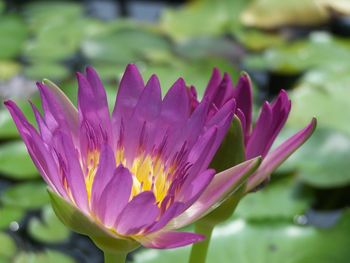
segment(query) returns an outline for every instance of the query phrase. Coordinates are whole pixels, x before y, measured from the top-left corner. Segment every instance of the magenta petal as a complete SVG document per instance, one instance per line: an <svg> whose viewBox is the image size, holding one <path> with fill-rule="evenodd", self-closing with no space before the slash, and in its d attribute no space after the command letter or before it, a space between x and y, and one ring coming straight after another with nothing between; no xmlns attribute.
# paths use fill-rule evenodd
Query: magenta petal
<svg viewBox="0 0 350 263"><path fill-rule="evenodd" d="M138 99L141 94L144 87L144 83L142 77L139 72L135 64L129 64L126 69L124 74L120 82L120 86L119 87L115 105L112 115L112 119L114 131L117 136L119 135L119 131L122 119L129 119L137 103Z"/></svg>
<svg viewBox="0 0 350 263"><path fill-rule="evenodd" d="M214 177L215 173L215 170L211 169L209 169L197 175L193 178L188 178L184 183L179 193L176 197L176 201L182 202L185 203L185 208L189 207L190 206L195 202L210 183Z"/></svg>
<svg viewBox="0 0 350 263"><path fill-rule="evenodd" d="M221 75L219 70L217 69L219 68L214 68L208 84L205 90L204 96L203 97L207 98L211 101L214 97L221 82Z"/></svg>
<svg viewBox="0 0 350 263"><path fill-rule="evenodd" d="M213 210L235 189L242 183L242 178L249 176L250 173L254 172L257 167L260 163L260 158L256 158L245 162L234 167L226 170L216 175L211 181L207 188L203 192L199 198L195 201L193 205L182 214L170 221L167 227L171 229L175 229L183 227L192 223L200 218L204 216Z"/></svg>
<svg viewBox="0 0 350 263"><path fill-rule="evenodd" d="M135 108L135 114L138 115L142 116L145 120L150 121L154 119L159 114L162 100L161 97L161 92L160 83L156 75L152 75L148 82L147 83L141 95Z"/></svg>
<svg viewBox="0 0 350 263"><path fill-rule="evenodd" d="M117 232L123 235L133 235L138 233L148 226L155 222L155 221L158 216L160 211L157 205L153 192L149 191L145 191L134 197L126 206L121 213L117 220L115 225Z"/></svg>
<svg viewBox="0 0 350 263"><path fill-rule="evenodd" d="M168 249L180 247L192 244L201 241L205 239L205 236L198 234L187 232L180 232L170 231L168 232L161 232L153 234L148 235L144 237L135 238L143 245L143 246L148 248L163 249Z"/></svg>
<svg viewBox="0 0 350 263"><path fill-rule="evenodd" d="M165 124L173 124L182 123L186 121L189 116L190 112L189 101L187 94L186 86L184 80L180 78L173 85L169 90L165 96L162 103L161 114L162 121L168 122Z"/></svg>
<svg viewBox="0 0 350 263"><path fill-rule="evenodd" d="M116 161L115 158L114 153L108 144L104 144L102 148L97 169L93 182L91 192L91 198L90 200L91 204L91 208L94 212L98 210L99 202L101 196L105 189L107 185L113 177L116 165Z"/></svg>
<svg viewBox="0 0 350 263"><path fill-rule="evenodd" d="M62 121L66 122L73 136L74 140L77 140L78 128L79 124L78 119L78 114L77 110L73 104L69 99L56 85L49 81L44 79L43 83L38 84L39 90L43 99L43 106L44 112L51 111L56 119ZM46 107L44 105L45 103ZM59 124L62 125L62 123Z"/></svg>
<svg viewBox="0 0 350 263"><path fill-rule="evenodd" d="M60 132L56 135L57 137L57 143L61 145L59 160L61 159L60 168L64 174L64 176L67 180L67 184L71 193L75 203L83 212L88 213L89 208L88 205L88 199L86 187L85 180L80 164L79 156L77 150L73 144L72 140L65 134Z"/></svg>
<svg viewBox="0 0 350 263"><path fill-rule="evenodd" d="M159 220L153 224L150 228L148 228L146 232L149 233L155 232L161 229L166 225L168 224L168 222L181 213L185 208L185 204L180 202L175 202L169 207L165 210L164 214L161 215Z"/></svg>
<svg viewBox="0 0 350 263"><path fill-rule="evenodd" d="M251 126L252 120L253 99L252 94L252 85L248 75L244 73L245 74L242 74L234 91L234 97L236 101L237 105L237 108L244 114L239 114L244 116L244 121L243 123L243 118L240 118L242 123L242 127L244 132L244 134L248 134L250 132L249 130Z"/></svg>
<svg viewBox="0 0 350 263"><path fill-rule="evenodd" d="M121 166L119 166L115 171L112 178L104 189L97 203L95 204L94 208L101 221L108 227L112 227L116 221L121 212L125 207L128 203L130 197L132 186L132 176L129 171L129 170Z"/></svg>
<svg viewBox="0 0 350 263"><path fill-rule="evenodd" d="M249 179L247 189L247 191L250 191L256 187L266 179L267 179L269 175L295 151L310 137L316 128L317 122L315 118L313 118L309 125L288 139L273 151L267 155L258 169Z"/></svg>
<svg viewBox="0 0 350 263"><path fill-rule="evenodd" d="M67 196L59 177L56 164L53 159L49 151L45 146L44 143L34 128L30 125L21 111L14 102L10 101L6 101L5 104L9 111L25 144L32 159L35 165L44 179L52 189L66 198Z"/></svg>
<svg viewBox="0 0 350 263"><path fill-rule="evenodd" d="M291 103L286 92L282 90L276 100L270 105L267 103L264 104L260 115L247 145L246 155L247 159L255 157L260 155L264 158L273 144L273 142L283 127L288 117L291 107Z"/></svg>

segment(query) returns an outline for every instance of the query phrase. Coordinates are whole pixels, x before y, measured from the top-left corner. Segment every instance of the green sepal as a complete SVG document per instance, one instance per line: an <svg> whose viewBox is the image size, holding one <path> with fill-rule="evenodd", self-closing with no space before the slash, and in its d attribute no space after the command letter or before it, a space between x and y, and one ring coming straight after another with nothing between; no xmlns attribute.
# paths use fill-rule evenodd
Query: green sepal
<svg viewBox="0 0 350 263"><path fill-rule="evenodd" d="M138 247L139 243L131 239L125 238L118 236L112 232L97 223L93 221L85 215L78 209L58 195L50 190L48 191L53 209L58 218L69 228L74 231L81 234L89 236L98 247L106 253L106 252L114 254L130 252Z"/></svg>
<svg viewBox="0 0 350 263"><path fill-rule="evenodd" d="M225 137L213 159L210 165L211 168L215 169L217 173L221 172L234 166L245 161L245 154L244 137L241 124L239 118L235 115L233 119L230 127Z"/></svg>
<svg viewBox="0 0 350 263"><path fill-rule="evenodd" d="M232 122L228 132L224 139L213 160L210 166L216 170L216 172L220 172L225 170L245 161L245 155L244 136L241 124L239 118L235 115ZM202 224L214 226L225 221L230 218L239 202L244 195L245 191L246 184L244 183L229 197L217 208L207 215L200 220L197 224ZM253 173L260 163L260 161L252 172L247 174L247 178Z"/></svg>

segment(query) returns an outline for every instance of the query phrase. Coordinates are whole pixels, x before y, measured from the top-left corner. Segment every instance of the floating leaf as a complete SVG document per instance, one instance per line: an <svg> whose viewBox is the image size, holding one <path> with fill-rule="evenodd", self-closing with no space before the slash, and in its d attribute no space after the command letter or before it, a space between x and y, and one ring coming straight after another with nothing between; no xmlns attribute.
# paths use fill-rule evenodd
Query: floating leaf
<svg viewBox="0 0 350 263"><path fill-rule="evenodd" d="M42 182L30 182L28 183L23 183L15 185L5 190L0 196L0 200L3 204L7 206L11 206L19 208L32 209L36 209L41 207L44 205L49 203L49 198L47 192L47 186Z"/></svg>
<svg viewBox="0 0 350 263"><path fill-rule="evenodd" d="M327 33L322 33L318 32L312 34L308 40L302 40L286 44L277 48L271 48L264 52L263 55L248 55L245 59L245 65L252 69L265 69L276 72L285 73L299 73L309 69L318 67L322 68L326 68L330 65L346 65L350 59L350 42L333 37Z"/></svg>
<svg viewBox="0 0 350 263"><path fill-rule="evenodd" d="M205 0L203 1L197 1L184 6L183 8L166 10L163 14L161 21L161 28L177 41L180 42L190 38L209 36L217 36L225 33L226 27L231 27L232 30L240 27L238 19L239 19L239 13L249 1L243 0L234 0L236 1L227 0L215 1Z"/></svg>
<svg viewBox="0 0 350 263"><path fill-rule="evenodd" d="M349 160L350 152L350 136L338 131L320 127L318 127L313 135L304 146L289 158L285 165L284 170L291 169L297 169L299 178L304 182L315 187L327 188L334 187L338 187L350 185L350 164Z"/></svg>
<svg viewBox="0 0 350 263"><path fill-rule="evenodd" d="M21 69L21 65L18 63L13 61L7 60L9 61L3 60L1 61L0 62L0 81L3 80L7 80L13 77L19 73Z"/></svg>
<svg viewBox="0 0 350 263"><path fill-rule="evenodd" d="M326 263L330 262L347 263L350 256L348 245L350 241L350 213L346 211L338 223L330 229L318 229L311 226L303 226L287 223L270 222L258 223L250 223L241 219L235 220L218 227L214 231L208 256L207 262L212 262L229 263L233 262L246 263L256 262L263 263L279 263L283 262L290 263ZM134 258L136 263L140 262L145 263L151 262L154 263L168 262L166 263L184 262L188 259L190 247L170 250L145 250L136 254Z"/></svg>
<svg viewBox="0 0 350 263"><path fill-rule="evenodd" d="M50 206L45 206L42 211L42 219L36 218L32 218L29 222L28 229L30 234L35 240L40 241L44 243L54 243L63 242L67 240L70 234L70 232L60 221L56 216L54 212Z"/></svg>
<svg viewBox="0 0 350 263"><path fill-rule="evenodd" d="M9 59L18 56L21 51L24 42L27 36L27 30L25 25L21 19L17 16L11 15L0 15L0 33L1 37L0 46L0 59Z"/></svg>
<svg viewBox="0 0 350 263"><path fill-rule="evenodd" d="M314 116L318 117L319 127L324 127L333 128L343 132L350 136L350 127L349 123L350 115L350 105L348 99L350 95L349 82L350 84L350 63L348 66L342 65L341 62L333 64L332 68L314 70L309 72L300 82L297 88L290 94L293 104L291 115L289 119L289 124L295 127L301 123L306 123Z"/></svg>
<svg viewBox="0 0 350 263"><path fill-rule="evenodd" d="M170 49L170 44L167 39L160 35L149 31L138 29L134 29L132 30L121 30L114 32L110 32L106 34L97 35L88 39L83 42L82 49L83 54L90 60L96 62L103 62L121 64L125 64L139 60L146 57L149 52L168 52Z"/></svg>
<svg viewBox="0 0 350 263"><path fill-rule="evenodd" d="M6 262L11 262L10 259L15 255L16 251L17 250L16 245L12 238L8 235L2 232L0 232L0 261L1 263Z"/></svg>
<svg viewBox="0 0 350 263"><path fill-rule="evenodd" d="M38 178L38 174L37 170L33 164L31 159L23 142L21 141L14 141L0 145L0 172L3 176L8 177L12 179L25 179Z"/></svg>
<svg viewBox="0 0 350 263"><path fill-rule="evenodd" d="M19 222L22 218L24 216L24 212L23 209L10 206L0 207L0 229L7 229L13 221L14 222Z"/></svg>
<svg viewBox="0 0 350 263"><path fill-rule="evenodd" d="M286 219L291 221L296 215L304 213L310 206L312 200L309 198L303 198L298 191L297 186L294 181L289 178L286 178L270 184L265 188L255 193L252 193L245 196L239 204L234 215L237 215L246 219L262 220L275 219Z"/></svg>
<svg viewBox="0 0 350 263"><path fill-rule="evenodd" d="M251 26L261 28L273 28L291 25L311 25L320 24L326 21L328 17L325 11L320 8L315 0L298 0L290 1L268 0L254 0L242 14L242 22L247 26Z"/></svg>
<svg viewBox="0 0 350 263"><path fill-rule="evenodd" d="M26 67L25 66L24 73L25 76L34 80L41 80L47 77L48 76L53 80L62 80L68 77L71 73L68 67L58 63L48 62L39 62L41 63L31 65Z"/></svg>
<svg viewBox="0 0 350 263"><path fill-rule="evenodd" d="M22 252L18 254L13 262L16 263L74 263L75 261L70 257L64 254L57 251L51 250L47 250L44 252L39 253L29 252Z"/></svg>

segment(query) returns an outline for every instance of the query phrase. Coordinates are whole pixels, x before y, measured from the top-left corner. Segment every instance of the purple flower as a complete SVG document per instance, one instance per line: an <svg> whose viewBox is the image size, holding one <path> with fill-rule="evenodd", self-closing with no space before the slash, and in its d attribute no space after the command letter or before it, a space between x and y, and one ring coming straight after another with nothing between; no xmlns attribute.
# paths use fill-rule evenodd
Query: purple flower
<svg viewBox="0 0 350 263"><path fill-rule="evenodd" d="M233 87L230 77L225 73L222 79L218 69L214 69L204 96L209 102L217 108L223 107L225 102L234 98L236 103L236 109L235 113L241 122L244 137L245 155L247 160L258 156L262 156L262 162L260 166L254 174L250 176L246 190L248 192L252 190L268 179L271 173L308 139L312 134L316 126L316 120L314 117L307 126L284 142L274 150L270 151L272 144L286 123L291 107L291 102L286 91L282 90L277 97L272 103L265 102L262 107L254 127L252 121L253 104L252 93L252 85L248 75L244 73L241 76L236 87Z"/></svg>
<svg viewBox="0 0 350 263"><path fill-rule="evenodd" d="M154 74L145 85L135 65L129 65L121 81L114 109L111 116L108 109L106 94L100 79L94 70L88 66L85 75L78 73L78 110L57 87L48 81L37 84L42 99L43 117L36 107L32 105L38 125L39 132L30 124L15 103L11 101L5 102L27 147L29 153L33 161L52 191L79 211L111 238L118 240L136 241L147 247L160 248L172 248L186 245L203 240L203 235L175 231L178 227L190 224L211 211L230 193L239 187L256 169L260 163L259 154L265 155L267 147L260 141L274 139L275 134L284 121L279 115L285 115L285 94L274 103L271 110L267 105L265 114L259 122L274 119L270 125L276 126L272 135L258 125L252 133L247 132L247 156L250 160L217 174L214 170L208 168L230 125L235 112L243 112L247 123L244 127L250 125L250 113L246 114L245 101L252 98L240 98L249 90L239 87L233 90L227 76L217 85L215 75L211 80L203 100L198 102L194 88L187 88L182 79L177 80L162 100L159 80ZM278 106L278 112L269 119L265 115L275 111ZM262 132L261 140L257 139L257 132ZM235 97L240 108L236 110ZM251 144L258 143L256 150ZM65 220L73 220L71 216Z"/></svg>

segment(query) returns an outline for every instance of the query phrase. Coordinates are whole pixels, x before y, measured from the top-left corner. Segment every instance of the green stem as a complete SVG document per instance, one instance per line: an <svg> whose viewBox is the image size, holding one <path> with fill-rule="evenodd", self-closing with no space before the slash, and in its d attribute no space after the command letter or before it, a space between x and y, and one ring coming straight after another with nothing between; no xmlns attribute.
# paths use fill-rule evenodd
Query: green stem
<svg viewBox="0 0 350 263"><path fill-rule="evenodd" d="M200 242L196 243L192 245L191 253L189 261L189 263L205 263L211 238L212 233L214 228L214 226L203 224L198 223L196 224L195 225L195 232L198 233L202 234L206 236L206 239Z"/></svg>
<svg viewBox="0 0 350 263"><path fill-rule="evenodd" d="M126 261L127 253L114 253L104 252L104 263L125 263Z"/></svg>

